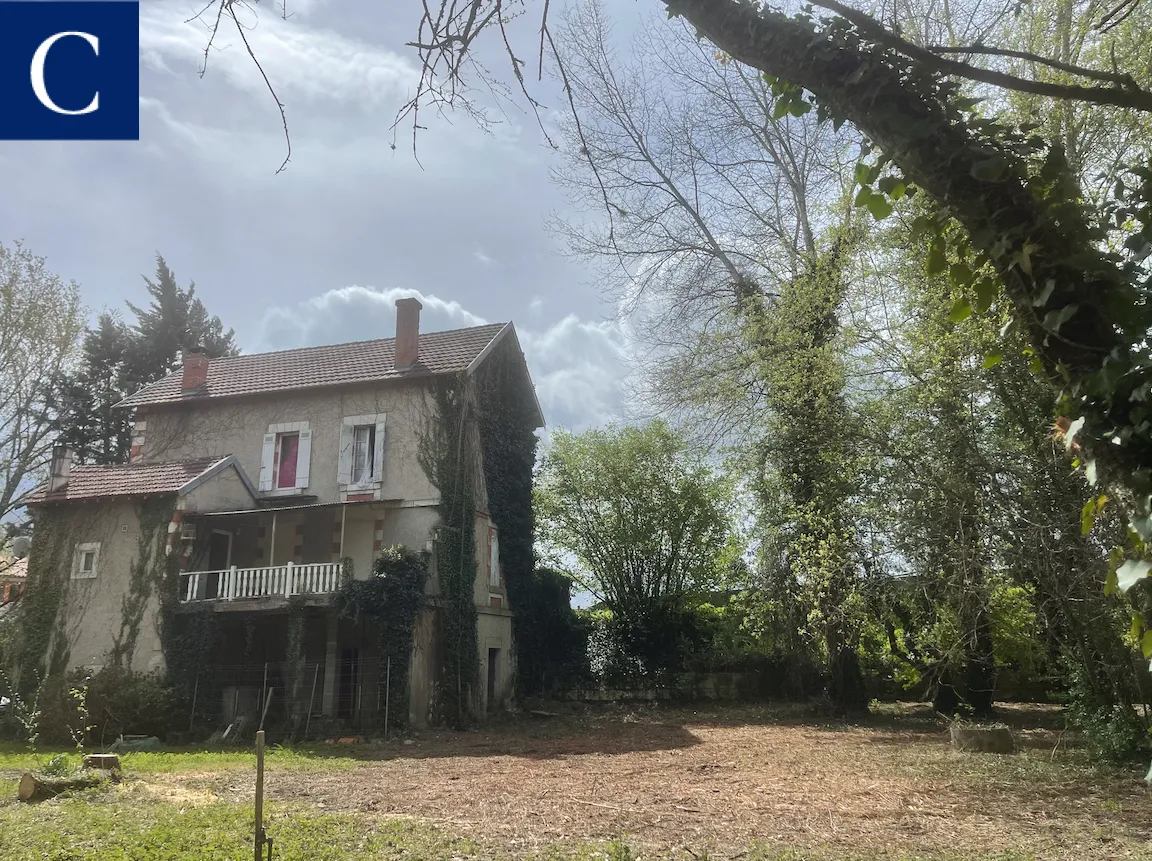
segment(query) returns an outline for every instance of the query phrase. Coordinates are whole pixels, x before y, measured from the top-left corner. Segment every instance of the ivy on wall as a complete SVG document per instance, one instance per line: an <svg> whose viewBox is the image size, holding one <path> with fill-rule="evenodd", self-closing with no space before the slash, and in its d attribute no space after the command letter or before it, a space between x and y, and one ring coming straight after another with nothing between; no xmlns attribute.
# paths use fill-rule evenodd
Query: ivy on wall
<svg viewBox="0 0 1152 861"><path fill-rule="evenodd" d="M211 606L180 607L181 575L177 552L157 557L157 569L159 573L157 593L159 602L159 632L168 682L180 697L191 697L200 677L212 678L211 669L219 636L219 623Z"/></svg>
<svg viewBox="0 0 1152 861"><path fill-rule="evenodd" d="M30 549L26 592L21 601L19 644L16 655L16 687L20 693L26 695L34 691L46 675L64 672L69 661L70 652L60 612L66 595L71 571L75 529L73 511L68 507L44 504L36 510L32 545Z"/></svg>
<svg viewBox="0 0 1152 861"><path fill-rule="evenodd" d="M372 576L365 580L346 579L337 595L335 605L343 617L371 622L375 626L378 656L382 664L391 658L388 704L389 726L401 726L407 723L409 711L409 670L414 641L416 621L424 600L428 568L428 554L418 554L399 546L385 549L374 561ZM290 654L292 640L290 631L289 640Z"/></svg>
<svg viewBox="0 0 1152 861"><path fill-rule="evenodd" d="M474 698L478 692L479 670L477 619L474 591L477 572L475 533L475 494L477 474L474 439L468 434L473 410L467 378L462 374L435 378L431 384L433 414L425 424L419 445L418 460L429 480L440 491L440 502L437 508L440 519L435 545L441 596L437 607L440 641L440 679L436 709L439 717L457 727L465 726L474 715Z"/></svg>
<svg viewBox="0 0 1152 861"><path fill-rule="evenodd" d="M149 598L161 587L167 567L164 550L167 540L167 528L175 509L175 497L168 495L147 498L137 504L136 510L140 531L137 554L130 565L128 588L121 600L121 629L114 637L108 661L118 668L130 668Z"/></svg>
<svg viewBox="0 0 1152 861"><path fill-rule="evenodd" d="M582 637L578 621L568 606L568 583L551 572L535 570L532 483L538 440L534 432L537 404L520 355L513 342L505 341L495 349L476 373L478 420L489 511L499 531L500 562L511 610L517 658L517 692L522 696L541 695L570 680L584 661L586 631Z"/></svg>

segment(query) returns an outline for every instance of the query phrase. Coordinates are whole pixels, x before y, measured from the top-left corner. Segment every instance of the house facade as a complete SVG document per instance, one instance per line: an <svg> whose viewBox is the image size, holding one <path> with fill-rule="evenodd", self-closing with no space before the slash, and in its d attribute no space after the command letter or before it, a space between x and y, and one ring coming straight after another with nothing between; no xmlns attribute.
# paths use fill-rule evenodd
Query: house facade
<svg viewBox="0 0 1152 861"><path fill-rule="evenodd" d="M420 334L418 300L397 302L397 338L217 359L185 354L180 370L128 397L121 408L134 410L131 462L109 467L71 465L67 451L56 452L48 485L30 502L35 524L30 589L37 589L37 566L63 586L50 652L55 663L97 670L112 663L139 671L163 671L186 656L164 629L210 622L211 654L193 683L203 716L223 719L270 709L268 690L280 690L275 706L297 721L325 720L372 726L392 695L393 667L376 653L377 633L362 621L341 616L334 602L345 578L368 579L381 550L398 545L428 555L429 573L408 668L409 721L419 726L434 718L439 677L436 614L440 585L436 558L440 492L422 466L421 445L438 419L433 388L447 377L465 387L498 355L517 372L501 375L502 385L518 387L530 396L532 429L544 425L512 323ZM474 477L477 639L477 690L469 692L475 711L493 711L511 698L515 669L511 617L500 559L500 525L491 518L482 467ZM477 429L461 427L460 438L482 460ZM168 600L151 572L167 570ZM48 514L55 525L47 537L38 528Z"/></svg>

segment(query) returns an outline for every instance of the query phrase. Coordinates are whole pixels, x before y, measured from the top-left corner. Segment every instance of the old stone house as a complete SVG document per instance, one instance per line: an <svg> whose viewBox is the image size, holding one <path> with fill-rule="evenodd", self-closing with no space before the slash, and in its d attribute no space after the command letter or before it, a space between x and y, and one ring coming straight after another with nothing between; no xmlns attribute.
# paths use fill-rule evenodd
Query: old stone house
<svg viewBox="0 0 1152 861"><path fill-rule="evenodd" d="M472 406L452 437L475 454L473 476L477 684L468 694L477 713L498 708L512 697L515 666L511 616L501 558L501 524L490 515L486 482L491 479L478 420L486 404L510 396L523 406L515 422L528 435L544 422L512 323L421 334L420 304L415 298L397 301L397 338L214 359L186 353L179 370L132 395L120 406L135 411L130 463L112 466L72 465L67 451L56 451L48 484L29 502L35 521L29 595L41 589L39 614L56 619L38 657L46 670L116 664L139 671L163 671L178 658L164 628L194 619L211 622L212 645L194 682L202 711L225 719L260 702L295 647L305 680L280 693L297 696L296 711L356 725L370 723L381 708L384 668L365 624L338 614L332 604L345 576L367 579L381 550L396 545L428 553L430 572L409 663L409 720L421 726L435 713L438 678L436 608L440 590L437 561L440 491L426 470L421 448L438 424L435 385L452 380ZM301 643L288 644L288 616L302 613ZM524 462L514 484L530 488L530 462Z"/></svg>

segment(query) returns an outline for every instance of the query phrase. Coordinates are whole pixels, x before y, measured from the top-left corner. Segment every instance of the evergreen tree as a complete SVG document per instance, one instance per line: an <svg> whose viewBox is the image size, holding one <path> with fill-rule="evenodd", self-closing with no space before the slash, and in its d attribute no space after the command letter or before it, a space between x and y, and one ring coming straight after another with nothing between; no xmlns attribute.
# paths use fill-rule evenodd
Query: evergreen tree
<svg viewBox="0 0 1152 861"><path fill-rule="evenodd" d="M106 311L85 337L83 367L62 383L58 422L61 441L72 447L81 463L111 464L127 462L131 443L130 411L115 408L117 403L141 388L161 378L177 367L182 351L202 352L213 358L238 353L232 329L225 330L219 317L210 315L196 294L193 282L181 289L163 257L158 254L155 278L143 277L152 302L143 308L126 303L136 319L130 326Z"/></svg>

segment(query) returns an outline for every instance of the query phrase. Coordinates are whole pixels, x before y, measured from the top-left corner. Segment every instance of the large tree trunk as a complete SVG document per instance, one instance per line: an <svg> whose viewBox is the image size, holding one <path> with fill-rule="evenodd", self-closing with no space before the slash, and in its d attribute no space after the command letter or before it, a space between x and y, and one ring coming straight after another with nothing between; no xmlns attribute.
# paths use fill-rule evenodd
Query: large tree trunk
<svg viewBox="0 0 1152 861"><path fill-rule="evenodd" d="M844 644L838 630L833 630L826 633L826 644L828 652L829 666L828 696L837 715L844 716L868 714L868 697L856 650L853 646Z"/></svg>
<svg viewBox="0 0 1152 861"><path fill-rule="evenodd" d="M1104 256L1084 226L1073 194L1057 194L1059 206L1041 201L1026 185L1021 160L986 138L978 137L941 95L938 75L861 41L843 28L818 31L812 24L735 0L664 0L670 12L681 14L703 35L736 60L812 91L825 106L860 129L920 188L945 207L967 229L973 247L988 254L1002 278L1018 324L1025 330L1055 389L1088 386L1111 354L1123 361L1129 356L1128 339L1117 329L1125 309L1136 306L1138 296L1112 260ZM1128 394L1152 375L1152 369L1129 373L1116 397L1090 397L1079 404L1087 420L1082 444L1088 448L1091 435L1103 440L1113 426L1136 430L1124 445L1097 444L1088 449L1102 478L1129 491L1143 492L1134 472L1152 462L1152 428L1137 429ZM1047 312L1077 306L1056 337L1042 324ZM1003 160L1005 171L996 179L977 179L990 159ZM1134 505L1142 512L1148 503L1140 496Z"/></svg>
<svg viewBox="0 0 1152 861"><path fill-rule="evenodd" d="M993 641L990 621L986 603L980 607L975 619L967 653L966 676L966 698L973 711L975 717L982 719L990 718L993 714L997 676L993 651Z"/></svg>

